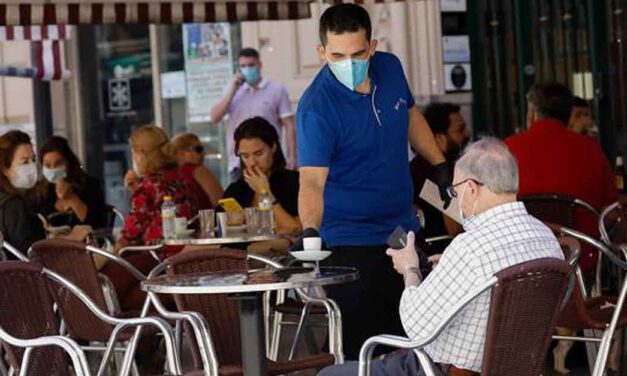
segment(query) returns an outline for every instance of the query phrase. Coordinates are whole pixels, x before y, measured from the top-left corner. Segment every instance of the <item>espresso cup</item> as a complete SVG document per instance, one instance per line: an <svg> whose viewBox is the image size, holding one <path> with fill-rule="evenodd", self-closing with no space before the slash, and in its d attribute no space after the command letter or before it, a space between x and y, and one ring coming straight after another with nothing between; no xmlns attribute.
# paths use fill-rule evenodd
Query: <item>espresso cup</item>
<svg viewBox="0 0 627 376"><path fill-rule="evenodd" d="M303 238L303 250L308 251L320 251L321 249L322 242L320 237L309 237L307 238Z"/></svg>

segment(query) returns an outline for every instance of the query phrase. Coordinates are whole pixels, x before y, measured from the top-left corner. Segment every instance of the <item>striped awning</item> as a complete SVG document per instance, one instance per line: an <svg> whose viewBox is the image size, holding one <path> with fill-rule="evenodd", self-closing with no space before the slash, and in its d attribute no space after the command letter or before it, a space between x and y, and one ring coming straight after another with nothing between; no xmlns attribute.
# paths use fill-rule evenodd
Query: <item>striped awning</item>
<svg viewBox="0 0 627 376"><path fill-rule="evenodd" d="M302 19L310 17L309 1L301 0L279 1L160 1L95 2L82 0L75 0L71 2L66 0L43 3L38 1L22 2L13 4L4 2L0 5L0 25L19 25L80 24L147 24L152 23L159 24L203 22L230 22L268 20Z"/></svg>
<svg viewBox="0 0 627 376"><path fill-rule="evenodd" d="M57 24L66 25L89 24L160 24L206 22L233 22L263 20L286 20L305 19L310 17L309 3L317 0L216 0L212 1L196 0L128 0L123 2L118 0L4 0L0 5L0 26L19 25L48 25ZM332 4L351 2L359 4L397 2L406 0L323 0Z"/></svg>

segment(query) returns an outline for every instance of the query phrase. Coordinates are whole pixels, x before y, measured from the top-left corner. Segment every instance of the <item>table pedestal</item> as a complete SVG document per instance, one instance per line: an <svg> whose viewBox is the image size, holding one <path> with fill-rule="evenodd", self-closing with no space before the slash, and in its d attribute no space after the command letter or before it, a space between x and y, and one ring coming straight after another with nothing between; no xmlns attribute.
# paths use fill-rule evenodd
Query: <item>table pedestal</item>
<svg viewBox="0 0 627 376"><path fill-rule="evenodd" d="M262 293L234 295L232 298L239 301L240 319L240 332L242 351L243 372L245 376L267 376L267 364L263 318Z"/></svg>

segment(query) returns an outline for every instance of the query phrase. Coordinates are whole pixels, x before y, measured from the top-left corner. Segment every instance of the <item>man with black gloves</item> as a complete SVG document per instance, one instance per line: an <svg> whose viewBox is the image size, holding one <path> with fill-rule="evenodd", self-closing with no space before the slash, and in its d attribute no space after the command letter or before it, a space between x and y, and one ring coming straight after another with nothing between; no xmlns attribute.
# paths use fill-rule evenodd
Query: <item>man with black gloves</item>
<svg viewBox="0 0 627 376"><path fill-rule="evenodd" d="M436 180L444 200L449 201L445 188L451 183L451 173L428 125L416 107L400 62L394 55L376 51L377 41L371 39L371 22L366 9L354 4L341 4L327 8L320 20L320 37L319 56L327 62L299 101L297 115L297 139L300 170L299 215L304 229L304 237L321 237L334 253L326 261L327 265L356 267L360 273L359 281L327 289L328 296L338 303L342 312L344 350L347 359L357 359L360 348L366 338L380 333L403 334L398 308L404 280L395 271L386 253L386 240L399 224L406 231L415 231L419 250L422 240L419 223L412 209L412 182L408 165L407 142L437 168ZM303 249L300 241L292 250Z"/></svg>

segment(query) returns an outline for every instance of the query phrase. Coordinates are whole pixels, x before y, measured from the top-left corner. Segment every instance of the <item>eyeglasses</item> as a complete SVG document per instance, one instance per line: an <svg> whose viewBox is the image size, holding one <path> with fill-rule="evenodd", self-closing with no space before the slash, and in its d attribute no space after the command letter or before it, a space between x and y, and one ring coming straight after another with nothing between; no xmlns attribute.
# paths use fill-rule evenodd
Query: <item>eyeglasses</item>
<svg viewBox="0 0 627 376"><path fill-rule="evenodd" d="M203 154L205 150L203 145L202 144L198 144L191 148L193 151L199 154Z"/></svg>
<svg viewBox="0 0 627 376"><path fill-rule="evenodd" d="M468 178L456 184L454 184L446 188L446 191L450 198L456 198L457 196L457 192L456 194L455 188L469 181L473 182L479 186L483 186L483 183L480 182L475 179L471 178Z"/></svg>

